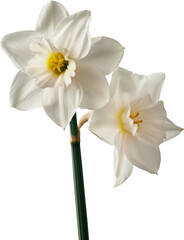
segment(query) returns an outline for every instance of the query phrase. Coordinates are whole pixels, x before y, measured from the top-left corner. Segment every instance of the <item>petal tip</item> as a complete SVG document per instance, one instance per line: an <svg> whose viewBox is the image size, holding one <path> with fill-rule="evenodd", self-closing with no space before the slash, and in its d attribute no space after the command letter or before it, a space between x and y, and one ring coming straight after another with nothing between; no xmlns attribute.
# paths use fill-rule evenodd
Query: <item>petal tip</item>
<svg viewBox="0 0 184 240"><path fill-rule="evenodd" d="M87 10L82 11L87 15L85 16L91 16L91 11Z"/></svg>
<svg viewBox="0 0 184 240"><path fill-rule="evenodd" d="M81 14L82 14L84 18L88 19L87 22L88 20L88 25L89 25L91 18L91 11L87 10L83 10L82 12L81 10Z"/></svg>
<svg viewBox="0 0 184 240"><path fill-rule="evenodd" d="M9 105L9 108L15 108L15 107L11 102Z"/></svg>
<svg viewBox="0 0 184 240"><path fill-rule="evenodd" d="M5 37L3 37L0 42L1 47L3 47L4 42L3 38Z"/></svg>
<svg viewBox="0 0 184 240"><path fill-rule="evenodd" d="M113 187L115 188L119 186L121 184L119 183L118 182L116 178L114 181Z"/></svg>
<svg viewBox="0 0 184 240"><path fill-rule="evenodd" d="M161 73L165 79L166 73L161 72Z"/></svg>
<svg viewBox="0 0 184 240"><path fill-rule="evenodd" d="M16 108L16 106L14 105L16 105L13 100L11 95L10 93L9 100L9 107L12 108Z"/></svg>
<svg viewBox="0 0 184 240"><path fill-rule="evenodd" d="M74 14L75 15L79 15L77 14L82 15L89 18L90 16L91 18L91 11L87 10L83 10L79 12Z"/></svg>
<svg viewBox="0 0 184 240"><path fill-rule="evenodd" d="M166 76L166 74L162 72L160 72L161 77L163 81L165 80Z"/></svg>
<svg viewBox="0 0 184 240"><path fill-rule="evenodd" d="M6 46L6 39L5 41L6 36L5 36L1 39L0 43L1 47L5 52L6 50L7 47Z"/></svg>
<svg viewBox="0 0 184 240"><path fill-rule="evenodd" d="M114 185L114 189L115 188L119 186L125 182L128 178L126 178L122 180L119 179L115 177L113 187Z"/></svg>

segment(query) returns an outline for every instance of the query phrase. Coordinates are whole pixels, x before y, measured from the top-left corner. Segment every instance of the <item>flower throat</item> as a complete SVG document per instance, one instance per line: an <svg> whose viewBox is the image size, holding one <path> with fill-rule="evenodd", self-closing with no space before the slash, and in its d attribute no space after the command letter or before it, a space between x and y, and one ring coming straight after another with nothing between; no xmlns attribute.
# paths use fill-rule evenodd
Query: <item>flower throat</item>
<svg viewBox="0 0 184 240"><path fill-rule="evenodd" d="M59 75L63 73L64 73L67 68L68 64L69 64L67 60L65 60L64 55L62 53L58 52L54 53L50 54L50 55L47 62L47 66L51 72L52 71L55 75Z"/></svg>

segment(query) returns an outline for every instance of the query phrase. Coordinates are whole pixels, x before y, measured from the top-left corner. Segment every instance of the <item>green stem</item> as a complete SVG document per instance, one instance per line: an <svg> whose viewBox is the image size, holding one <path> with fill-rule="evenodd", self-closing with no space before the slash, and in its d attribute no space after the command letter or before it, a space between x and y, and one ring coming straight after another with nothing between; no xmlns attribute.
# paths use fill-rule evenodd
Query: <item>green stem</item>
<svg viewBox="0 0 184 240"><path fill-rule="evenodd" d="M77 215L78 233L79 240L87 240L89 239L88 230L87 216L86 207L85 194L84 187L83 174L81 157L80 144L80 140L77 122L76 114L75 114L72 119L70 123L71 141L72 158L73 166L74 187L75 191L76 212Z"/></svg>

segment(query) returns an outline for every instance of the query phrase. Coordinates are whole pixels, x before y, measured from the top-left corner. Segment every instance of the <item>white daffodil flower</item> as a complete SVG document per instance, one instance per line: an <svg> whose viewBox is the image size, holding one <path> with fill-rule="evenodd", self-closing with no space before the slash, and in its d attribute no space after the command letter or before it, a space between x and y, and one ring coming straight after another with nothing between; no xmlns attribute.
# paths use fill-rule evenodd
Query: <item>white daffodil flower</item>
<svg viewBox="0 0 184 240"><path fill-rule="evenodd" d="M160 156L159 145L163 142L178 135L183 129L173 124L166 116L166 111L161 100L159 101L160 94L165 76L163 73L157 73L147 76L135 74L127 70L118 67L113 74L110 86L110 93L111 97L109 103L99 109L92 112L89 121L89 129L101 139L110 144L114 145L114 164L115 180L114 185L117 186L124 182L130 175L134 165L151 173L157 173L160 165Z"/></svg>
<svg viewBox="0 0 184 240"><path fill-rule="evenodd" d="M96 109L103 106L109 99L109 90L107 81L105 75L113 71L118 65L123 55L123 47L116 41L112 39L104 37L90 38L89 30L89 26L91 15L89 11L82 11L72 15L69 15L66 9L59 3L51 1L43 8L38 19L35 31L25 31L13 33L5 36L1 41L2 47L19 69L20 71L16 76L13 82L10 92L10 100L11 106L21 110L28 110L42 106L47 114L55 123L64 128L70 121L76 111L77 107L92 109Z"/></svg>

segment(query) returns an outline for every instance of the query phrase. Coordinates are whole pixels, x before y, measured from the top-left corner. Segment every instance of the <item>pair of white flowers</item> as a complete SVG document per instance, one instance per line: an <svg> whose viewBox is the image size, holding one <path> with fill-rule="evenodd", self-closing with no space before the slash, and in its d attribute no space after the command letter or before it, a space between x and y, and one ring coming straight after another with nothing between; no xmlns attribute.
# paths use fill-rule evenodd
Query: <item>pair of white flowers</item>
<svg viewBox="0 0 184 240"><path fill-rule="evenodd" d="M121 68L117 68L123 56L124 50L122 46L115 40L105 37L91 38L89 32L89 25L91 15L89 11L82 11L73 15L69 15L66 9L59 3L52 1L43 8L38 19L35 31L25 31L13 33L8 35L3 38L1 43L3 48L20 70L16 76L11 87L10 94L10 102L13 107L22 110L28 110L42 106L49 117L58 125L64 128L69 124L78 107L94 110L91 115L89 123L89 127L92 132L105 141L115 146L114 155L115 185L119 185L127 179L131 173L133 165L153 173L157 173L160 163L160 154L158 146L164 141L173 137L180 133L182 129L174 125L171 121L167 119L163 103L159 101L160 93L164 79L164 74L159 73L148 76L138 75ZM112 80L109 88L105 75L113 72Z"/></svg>

